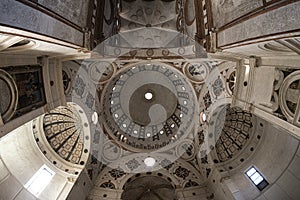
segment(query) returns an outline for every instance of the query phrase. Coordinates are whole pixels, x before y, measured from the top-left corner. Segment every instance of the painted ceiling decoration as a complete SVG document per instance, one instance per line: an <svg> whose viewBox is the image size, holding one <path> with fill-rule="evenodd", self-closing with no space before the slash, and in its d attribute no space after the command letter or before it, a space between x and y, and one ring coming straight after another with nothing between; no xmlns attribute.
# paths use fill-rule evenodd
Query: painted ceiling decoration
<svg viewBox="0 0 300 200"><path fill-rule="evenodd" d="M116 2L110 1L106 5L105 19L108 27L113 26L113 30L118 29L115 31L94 49L94 51L105 57L119 57L123 55L130 54L136 51L148 50L145 57L151 57L159 52L159 56L176 55L193 57L197 50L197 57L208 57L203 47L193 39L196 31L194 4L189 1L186 3L183 1L151 1L137 0L135 1L126 1ZM185 23L185 18L188 19L188 24ZM114 19L114 23L112 21L107 19Z"/></svg>
<svg viewBox="0 0 300 200"><path fill-rule="evenodd" d="M224 105L218 108L214 111L210 120L208 129L203 131L205 132L202 145L200 145L200 151L198 155L201 157L201 168L208 173L207 176L209 176L211 166L213 165L221 172L229 172L235 169L251 158L263 139L263 133L265 128L261 122L258 126L257 118L252 114L237 107L231 107L229 105Z"/></svg>
<svg viewBox="0 0 300 200"><path fill-rule="evenodd" d="M131 188L138 192L145 193L141 196L147 197L146 192L153 189L158 187L158 185L168 185L167 187L168 189L189 188L198 188L203 186L204 180L201 173L197 170L198 167L193 165L189 162L182 159L179 159L172 163L166 163L165 167L159 170L151 171L144 171L140 173L125 173L122 169L118 168L112 169L109 167L104 167L98 177L95 184L99 186L94 189L94 194L98 193L96 191L101 188L108 188L112 187L117 190L121 189L125 190ZM135 181L141 182L141 184L137 185L136 184L132 185ZM150 180L157 180L155 183ZM147 181L147 176L151 178ZM129 194L132 190L127 190ZM156 182L161 179L163 181Z"/></svg>
<svg viewBox="0 0 300 200"><path fill-rule="evenodd" d="M282 168L295 176L296 167L288 169L289 165L293 166L299 153L298 129L300 125L300 72L297 65L300 48L299 30L294 29L297 15L288 13L286 8L296 13L292 4L299 5L296 1L272 0L102 0L76 1L50 0L1 0L0 6L4 8L0 18L1 23L0 46L0 125L4 125L0 131L1 137L9 129L18 127L25 131L15 148L7 148L10 153L22 154L21 158L30 155L26 148L20 148L22 142L31 148L38 161L34 160L31 171L42 163L53 170L54 181L50 184L57 186L58 179L64 179L63 190L76 193L81 192L86 200L108 199L141 200L223 199L222 195L238 199L243 197L267 198L270 192L257 193L253 176L247 174L252 167L270 187L281 187L280 179L291 180L282 173ZM10 165L1 186L16 178L16 182L23 185L26 194L28 189L17 176L27 176L27 169ZM6 160L20 164L24 160L10 156L0 160L0 168L6 167ZM273 151L280 155L263 162L263 156L271 157ZM244 192L246 178L249 178L249 191ZM68 195L61 192L55 199L63 199ZM271 15L279 23L269 23ZM21 189L13 198L21 199ZM291 19L286 25L282 19ZM274 175L274 171L280 171L280 175ZM58 188L51 188L54 194ZM291 132L285 136L281 132ZM23 126L30 119L34 119Z"/></svg>
<svg viewBox="0 0 300 200"><path fill-rule="evenodd" d="M76 63L68 61L63 63L69 85L67 97L81 101L90 114L95 111L99 114L99 124L96 124L91 135L93 163L101 163L104 168L89 168L90 179L95 181L97 186L92 192L90 196L101 194L106 197L111 197L110 190L118 191L123 188L125 182L136 175L142 174L146 177L152 176L161 177L162 172L173 175L168 177L172 182L177 181L176 188L188 188L195 191L201 191L204 193L193 192L192 196L203 195L213 199L213 194L207 192L203 184L204 177L209 178L215 169L221 172L233 170L244 162L240 160L247 160L247 155L252 155L251 148L256 149L260 139L256 140L252 125L240 127L243 121L255 124L255 120L246 112L236 109L226 108L222 116L224 121L227 112L229 117L225 123L224 134L221 134L223 128L221 124L216 121L214 112L217 106L227 105L230 101L235 90L236 78L235 74L237 63L233 62L223 62L217 59L208 61L188 59L188 56L181 56L178 60L166 62L161 55L166 51L164 56L179 56L178 52L174 53L171 48L157 49L135 49L119 47L119 43L113 43L114 39L121 39L117 36L109 39L94 50L94 58L80 61ZM211 137L211 132L206 131L213 128L218 129L222 137ZM152 186L148 185L145 190L141 189L140 194L150 194ZM153 159L153 165L147 166L146 159ZM234 114L244 119L234 121ZM91 88L97 88L94 94ZM207 118L203 121L203 112ZM226 155L228 147L231 151ZM238 140L238 146L233 141ZM182 164L182 160L188 165ZM98 58L103 56L103 60Z"/></svg>
<svg viewBox="0 0 300 200"><path fill-rule="evenodd" d="M94 159L114 169L120 169L127 173L140 173L149 170L145 164L145 160L150 157L156 161L150 171L153 171L171 167L173 162L180 158L192 163L196 167L206 159L209 152L199 155L200 150L198 147L208 138L207 133L203 131L204 127L198 126L200 114L197 108L202 109L202 104L201 94L206 91L207 104L220 101L225 97L231 97L232 94L228 92L226 82L228 73L232 73L234 64L221 66L219 61L211 62L190 62L184 59L180 62L144 61L131 62L120 59L113 62L108 58L100 61L95 58L76 63L72 62L65 62L63 70L68 74L70 86L74 91L68 94L74 94L88 109L99 109L99 121L103 126L96 128L101 130L95 131L92 142L98 150L93 150ZM101 99L100 105L89 105L89 95L94 99ZM96 94L91 94L91 84L98 89ZM209 112L209 108L203 108L209 117ZM222 71L217 70L222 66ZM101 139L103 133L105 139Z"/></svg>

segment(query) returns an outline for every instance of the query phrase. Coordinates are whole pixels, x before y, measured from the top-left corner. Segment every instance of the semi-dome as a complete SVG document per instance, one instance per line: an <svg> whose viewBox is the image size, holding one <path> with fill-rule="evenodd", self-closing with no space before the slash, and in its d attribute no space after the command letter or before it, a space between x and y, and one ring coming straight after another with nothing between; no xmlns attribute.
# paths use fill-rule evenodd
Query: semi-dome
<svg viewBox="0 0 300 200"><path fill-rule="evenodd" d="M236 107L231 109L229 106L225 108L223 112L226 112L224 124L220 135L216 143L215 147L219 162L224 162L236 156L240 151L244 149L248 142L253 136L253 119L252 114L241 109Z"/></svg>
<svg viewBox="0 0 300 200"><path fill-rule="evenodd" d="M36 141L39 147L42 151L45 156L56 166L64 171L69 172L68 166L76 166L82 168L86 163L89 154L90 138L89 134L90 134L89 126L87 118L83 110L76 104L72 103L68 103L67 106L61 106L40 117L33 126Z"/></svg>

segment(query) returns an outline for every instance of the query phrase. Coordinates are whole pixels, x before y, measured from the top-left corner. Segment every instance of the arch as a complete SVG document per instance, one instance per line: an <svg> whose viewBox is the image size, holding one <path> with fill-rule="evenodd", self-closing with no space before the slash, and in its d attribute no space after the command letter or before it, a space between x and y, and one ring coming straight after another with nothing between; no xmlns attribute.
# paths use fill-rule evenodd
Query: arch
<svg viewBox="0 0 300 200"><path fill-rule="evenodd" d="M121 199L126 200L164 200L175 199L175 189L173 185L167 180L161 177L148 175L150 176L142 176L128 182L124 185L124 190L122 194Z"/></svg>

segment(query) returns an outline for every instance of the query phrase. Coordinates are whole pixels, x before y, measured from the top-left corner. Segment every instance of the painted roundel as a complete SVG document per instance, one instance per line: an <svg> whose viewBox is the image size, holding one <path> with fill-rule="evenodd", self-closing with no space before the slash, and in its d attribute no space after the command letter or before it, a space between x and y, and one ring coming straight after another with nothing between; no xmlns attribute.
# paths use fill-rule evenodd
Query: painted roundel
<svg viewBox="0 0 300 200"><path fill-rule="evenodd" d="M108 81L113 75L115 73L116 69L115 65L109 62L105 61L96 61L98 62L94 62L89 65L89 74L93 82L97 83L96 84L100 83L104 83Z"/></svg>
<svg viewBox="0 0 300 200"><path fill-rule="evenodd" d="M194 142L192 140L187 139L183 140L178 146L177 144L176 150L176 154L180 157L186 160L189 160L194 158L195 149Z"/></svg>
<svg viewBox="0 0 300 200"><path fill-rule="evenodd" d="M190 84L186 81L181 73L171 66L161 63L140 63L133 66L128 67L119 72L106 86L102 95L102 104L104 126L110 136L122 146L127 149L135 152L157 150L167 146L170 147L182 138L185 138L191 129L197 112L196 99L196 95Z"/></svg>
<svg viewBox="0 0 300 200"><path fill-rule="evenodd" d="M108 141L104 143L103 148L103 156L104 160L108 162L112 162L118 160L120 157L122 153L121 149L117 145L112 142L108 140Z"/></svg>
<svg viewBox="0 0 300 200"><path fill-rule="evenodd" d="M199 83L203 83L207 77L209 73L210 69L206 64L202 63L189 63L185 65L183 69L184 73L192 82Z"/></svg>

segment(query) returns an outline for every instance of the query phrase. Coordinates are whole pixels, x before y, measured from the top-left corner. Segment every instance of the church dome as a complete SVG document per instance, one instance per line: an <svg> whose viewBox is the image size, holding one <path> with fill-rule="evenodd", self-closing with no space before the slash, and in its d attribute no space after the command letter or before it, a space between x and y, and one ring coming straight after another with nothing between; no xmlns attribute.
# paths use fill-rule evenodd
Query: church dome
<svg viewBox="0 0 300 200"><path fill-rule="evenodd" d="M112 138L125 148L134 152L157 150L169 146L175 145L178 140L186 137L190 132L195 122L197 112L197 108L196 104L197 100L195 93L192 87L180 72L174 68L166 64L160 63L140 63L126 68L116 75L108 84L104 90L102 98L103 122L108 134Z"/></svg>

